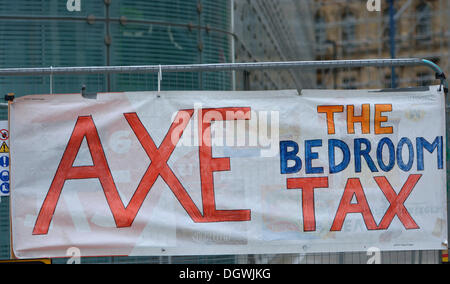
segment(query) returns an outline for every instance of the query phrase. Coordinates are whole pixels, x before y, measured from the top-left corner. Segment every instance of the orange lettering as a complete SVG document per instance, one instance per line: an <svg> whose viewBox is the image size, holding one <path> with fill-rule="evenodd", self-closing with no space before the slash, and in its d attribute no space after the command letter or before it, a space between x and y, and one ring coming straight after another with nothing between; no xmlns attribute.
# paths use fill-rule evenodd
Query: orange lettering
<svg viewBox="0 0 450 284"><path fill-rule="evenodd" d="M342 105L339 105L335 106L318 106L317 108L317 112L320 113L326 113L327 123L328 134L335 134L335 128L334 117L334 113L339 113L344 111L344 107Z"/></svg>
<svg viewBox="0 0 450 284"><path fill-rule="evenodd" d="M362 134L369 134L370 132L370 105L368 104L362 104L361 116L355 116L354 113L354 105L348 105L347 108L347 130L348 134L355 134L354 125L355 123L359 123L361 124Z"/></svg>
<svg viewBox="0 0 450 284"><path fill-rule="evenodd" d="M385 116L380 115L384 112L391 112L392 110L392 105L390 104L376 104L375 107L375 120L374 124L375 128L375 134L392 134L393 132L393 128L392 126L386 127L382 127L381 124L383 122L387 122L388 120L389 119Z"/></svg>

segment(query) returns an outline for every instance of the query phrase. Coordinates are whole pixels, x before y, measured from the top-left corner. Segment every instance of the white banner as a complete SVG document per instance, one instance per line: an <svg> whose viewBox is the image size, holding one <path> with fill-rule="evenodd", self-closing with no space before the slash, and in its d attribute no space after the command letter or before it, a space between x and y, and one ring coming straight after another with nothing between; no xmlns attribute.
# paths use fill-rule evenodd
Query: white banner
<svg viewBox="0 0 450 284"><path fill-rule="evenodd" d="M78 95L39 95L17 98L10 108L11 142L11 199L13 248L16 256L22 258L65 257L69 249L76 248L84 256L129 255L183 255L340 252L344 251L444 249L447 242L445 126L444 95L435 86L426 91L383 92L379 91L336 91L328 90L304 91L300 97L296 91L240 92L162 92L160 96L152 92L98 94L97 99L86 99Z"/></svg>

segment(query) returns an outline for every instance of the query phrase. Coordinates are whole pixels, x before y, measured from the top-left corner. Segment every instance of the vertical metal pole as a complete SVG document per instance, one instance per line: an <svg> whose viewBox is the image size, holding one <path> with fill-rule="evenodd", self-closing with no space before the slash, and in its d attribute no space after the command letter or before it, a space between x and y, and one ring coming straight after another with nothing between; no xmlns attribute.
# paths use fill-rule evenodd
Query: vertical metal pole
<svg viewBox="0 0 450 284"><path fill-rule="evenodd" d="M158 80L158 86L157 91L158 89L158 94L157 96L159 99L160 95L161 88L162 74L162 70L161 65L159 65Z"/></svg>
<svg viewBox="0 0 450 284"><path fill-rule="evenodd" d="M243 86L244 90L250 90L250 72L246 70L244 70L243 73Z"/></svg>
<svg viewBox="0 0 450 284"><path fill-rule="evenodd" d="M332 57L333 55L333 60L337 60L337 45L336 41L330 40L326 40L326 43L328 43L332 45L333 50ZM332 68L333 78L333 89L337 89L337 73L338 69L336 68Z"/></svg>
<svg viewBox="0 0 450 284"><path fill-rule="evenodd" d="M230 26L232 35L231 36L231 62L234 63L235 63L235 34L234 15L234 0L231 0L230 7ZM236 72L234 69L231 74L232 78L232 90L235 91L236 89Z"/></svg>
<svg viewBox="0 0 450 284"><path fill-rule="evenodd" d="M394 15L395 17L394 0L388 0L389 4L389 12L390 32L390 50L391 58L394 59L396 58L396 52L395 37L396 31L395 20ZM396 68L392 67L391 72L391 86L392 88L396 88L397 86L395 69Z"/></svg>
<svg viewBox="0 0 450 284"><path fill-rule="evenodd" d="M50 86L49 85L50 89L50 94L53 94L53 75L51 72L50 76L50 80L49 84ZM50 67L51 71L53 68L51 65Z"/></svg>
<svg viewBox="0 0 450 284"><path fill-rule="evenodd" d="M446 185L447 201L447 239L450 232L450 190L449 192L450 186L450 155L449 151L450 151L449 145L450 133L450 108L447 102L449 94L445 92L445 122L446 128L445 132L446 146L445 153L444 151L446 158L446 181L447 187ZM448 83L445 81L444 83L443 81L444 89L447 88L447 92L448 90ZM448 238L447 240L447 250L449 246L448 243ZM442 262L442 257L441 260Z"/></svg>
<svg viewBox="0 0 450 284"><path fill-rule="evenodd" d="M110 8L111 0L104 0L105 8L105 14L106 18L105 23L106 35L105 35L106 55L106 65L109 66L111 65L111 52L110 47L111 43L110 26ZM107 92L111 92L111 74L107 73L106 76Z"/></svg>
<svg viewBox="0 0 450 284"><path fill-rule="evenodd" d="M202 18L201 20L203 7L202 4L202 0L198 0L197 4L198 24L198 39L197 37L198 42L199 62L201 65L203 62L203 48L202 31L202 27L201 29L202 23ZM199 89L202 90L203 88L203 73L205 72L198 72L199 84Z"/></svg>

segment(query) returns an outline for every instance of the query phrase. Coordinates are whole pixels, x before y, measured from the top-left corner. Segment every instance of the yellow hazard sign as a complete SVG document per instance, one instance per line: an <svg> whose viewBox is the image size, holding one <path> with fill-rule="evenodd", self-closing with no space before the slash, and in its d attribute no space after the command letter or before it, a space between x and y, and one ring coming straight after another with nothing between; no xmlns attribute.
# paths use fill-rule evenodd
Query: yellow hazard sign
<svg viewBox="0 0 450 284"><path fill-rule="evenodd" d="M0 153L9 153L9 148L7 144L5 143L7 142L3 142L0 148Z"/></svg>

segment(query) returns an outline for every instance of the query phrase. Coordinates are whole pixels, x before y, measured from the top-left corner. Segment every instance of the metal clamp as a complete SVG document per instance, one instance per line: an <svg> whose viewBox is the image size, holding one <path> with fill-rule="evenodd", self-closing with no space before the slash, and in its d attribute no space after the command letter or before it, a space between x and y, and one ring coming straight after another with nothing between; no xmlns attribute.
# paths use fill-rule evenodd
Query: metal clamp
<svg viewBox="0 0 450 284"><path fill-rule="evenodd" d="M5 101L8 101L13 102L15 97L15 94L13 93L9 93L4 96Z"/></svg>
<svg viewBox="0 0 450 284"><path fill-rule="evenodd" d="M422 62L433 69L436 73L436 79L439 79L441 83L441 86L443 86L444 93L447 94L448 94L448 82L446 78L445 74L439 66L430 60L422 59Z"/></svg>
<svg viewBox="0 0 450 284"><path fill-rule="evenodd" d="M86 88L86 87L84 84L81 89L81 95L83 98L90 99L95 99L93 100L97 99L97 93L87 93Z"/></svg>

